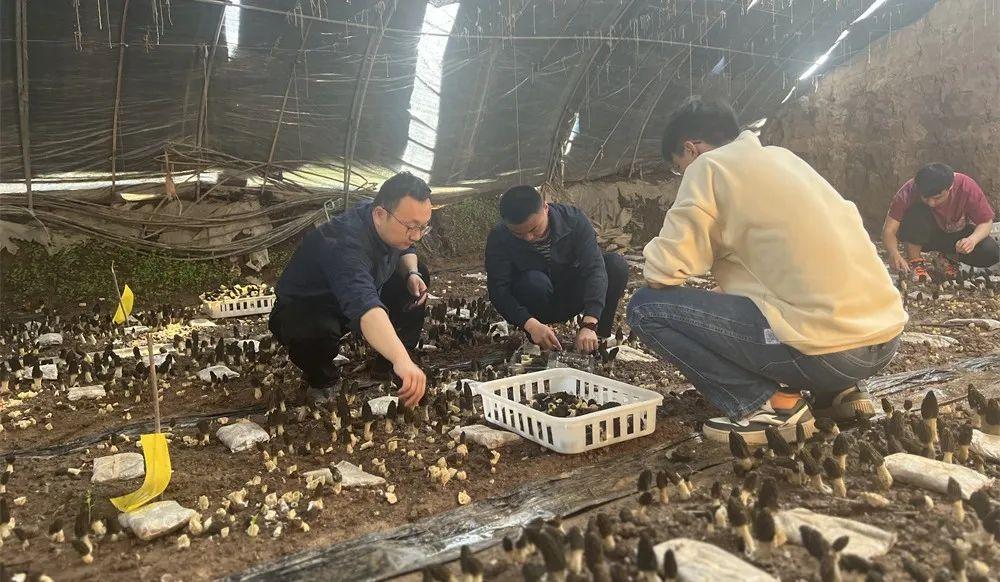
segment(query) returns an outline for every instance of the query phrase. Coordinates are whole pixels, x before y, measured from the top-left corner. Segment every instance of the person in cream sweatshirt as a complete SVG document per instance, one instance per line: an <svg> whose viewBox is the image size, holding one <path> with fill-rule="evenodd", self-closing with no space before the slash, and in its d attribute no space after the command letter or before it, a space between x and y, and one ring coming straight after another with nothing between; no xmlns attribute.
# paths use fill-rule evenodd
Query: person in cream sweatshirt
<svg viewBox="0 0 1000 582"><path fill-rule="evenodd" d="M765 428L774 427L788 440L794 440L798 424L809 435L814 431L814 413L843 421L875 413L870 397L855 385L885 367L894 355L907 317L901 298L865 229L857 209L803 160L784 148L762 145L754 132L740 130L734 112L728 105L692 96L670 118L663 139L663 156L682 177L676 200L666 215L661 232L644 247L646 287L639 290L629 304L627 318L641 340L665 359L676 365L705 398L726 414L703 423L705 437L725 441L734 430L751 444L766 443ZM713 292L682 286L687 278L710 273L719 285Z"/></svg>

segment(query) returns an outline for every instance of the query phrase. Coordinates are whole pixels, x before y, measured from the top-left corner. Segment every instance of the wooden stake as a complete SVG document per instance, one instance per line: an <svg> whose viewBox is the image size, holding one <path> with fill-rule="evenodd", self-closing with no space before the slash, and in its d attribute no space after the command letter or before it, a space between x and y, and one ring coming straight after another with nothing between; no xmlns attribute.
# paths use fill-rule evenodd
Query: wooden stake
<svg viewBox="0 0 1000 582"><path fill-rule="evenodd" d="M156 370L153 354L153 339L151 330L147 330L146 336L147 342L147 352L149 360L149 380L153 398L155 425L155 433L161 433L161 423L158 399L158 392Z"/></svg>

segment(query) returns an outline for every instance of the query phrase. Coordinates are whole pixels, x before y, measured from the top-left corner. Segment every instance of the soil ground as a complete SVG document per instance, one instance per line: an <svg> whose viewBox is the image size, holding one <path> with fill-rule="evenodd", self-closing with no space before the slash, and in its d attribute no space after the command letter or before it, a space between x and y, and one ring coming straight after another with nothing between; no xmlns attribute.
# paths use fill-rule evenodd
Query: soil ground
<svg viewBox="0 0 1000 582"><path fill-rule="evenodd" d="M267 472L261 452L230 453L213 435L223 422L213 419L208 446L186 445L183 437L198 437L198 429L180 421L171 431L172 481L164 497L196 509L200 495L208 496L210 508L201 512L205 519L221 508L228 493L247 487L250 509L235 512L228 537L190 536L190 548L178 549L179 531L150 542L95 536L94 564L84 565L69 543L53 543L45 535L54 520L62 519L68 541L82 504L89 500L92 519L117 515L108 498L137 488L141 480L101 485L88 482L93 459L117 451L138 451L134 439L117 434L78 449L47 457L32 456L32 450L118 429L151 418L148 391L140 381L128 394L118 390L104 400L68 403L60 382L45 381L37 394L23 394L24 386L4 395L0 450L19 451L5 496L10 500L26 498L11 508L19 527L40 532L24 548L15 536L6 539L1 551L6 572L43 572L59 580L122 579L161 580L206 580L310 548L318 548L374 531L385 531L458 506L459 491L467 493L473 502L506 493L515 487L686 435L715 411L693 392L681 375L670 365L618 362L611 373L626 381L652 387L669 397L659 411L655 435L579 455L561 456L526 441L501 450L495 473L490 471L487 452L473 450L463 466L468 480L453 479L445 486L429 481L425 465L453 453L454 442L426 424L411 438L376 431L373 446L349 454L341 444L324 453L318 450L328 437L321 423L309 417L287 423L288 440L300 448L279 458L276 471ZM201 365L181 356L175 368L161 378L161 410L165 418L217 415L250 407L259 407L250 417L265 426L264 409L281 393L293 417L300 401L298 376L290 366L254 372L248 364L231 366L243 373L242 377L214 386L191 377ZM885 374L939 365L996 351L1000 332L964 327L942 329L936 326L953 317L996 317L1000 304L991 290L941 290L953 298L932 300L933 289L907 303L912 318L907 330L945 334L959 341L947 349L905 344ZM904 551L933 570L946 564L947 548L939 540L958 536L958 528L940 508L929 512L894 505L892 511L864 511L854 502L796 489L782 498L782 507L803 506L831 514L848 516L899 532L898 548L883 560L888 572L898 572ZM376 459L386 460L385 472L399 502L389 504L385 487L347 490L324 497L325 509L305 518L310 531L299 531L290 519L270 521L259 518L260 534L251 538L246 532L248 521L267 493L307 492L300 473L346 459L376 474ZM659 542L682 534L701 538L736 552L736 537L729 531L705 532L705 521L699 514L702 497L651 510L649 526ZM426 369L453 369L453 378L473 374L468 362L506 359L519 340L479 340L423 355ZM453 262L438 269L431 291L440 301L473 300L485 296L484 283L470 276L480 272L473 258ZM786 546L772 558L757 563L785 580L815 578L816 565L800 547ZM489 578L518 579L521 573L496 549L481 553ZM243 338L266 333L265 317L242 319L238 332ZM725 467L696 476L696 481L733 483L731 471ZM361 370L350 377L365 385L364 397L386 393ZM214 338L234 335L233 322L222 320L219 327L201 333ZM852 466L848 473L848 490L865 487L862 469ZM389 441L424 458L422 462L386 448ZM617 514L619 507L636 507L633 497L603 509ZM471 413L463 412L443 424L475 420ZM996 553L972 556L991 563L996 576ZM915 490L903 487L890 494L906 500ZM68 333L65 347L94 350L96 346L76 346ZM36 422L24 429L12 425L28 418ZM2 357L9 358L10 341L0 348ZM79 477L65 473L66 468L82 469ZM313 443L311 452L300 450L305 441ZM906 575L893 573L888 579L904 579ZM261 398L255 398L254 387L262 388ZM273 537L279 523L282 535Z"/></svg>

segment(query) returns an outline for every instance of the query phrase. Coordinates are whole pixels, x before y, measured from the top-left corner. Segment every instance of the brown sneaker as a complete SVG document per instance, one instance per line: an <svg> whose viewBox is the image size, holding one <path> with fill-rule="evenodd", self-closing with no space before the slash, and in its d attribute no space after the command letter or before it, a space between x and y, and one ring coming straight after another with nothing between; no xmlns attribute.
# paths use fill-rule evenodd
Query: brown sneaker
<svg viewBox="0 0 1000 582"><path fill-rule="evenodd" d="M856 386L852 386L835 395L829 402L817 402L814 409L815 417L828 417L837 422L847 422L856 420L858 415L870 418L875 415L874 404L868 393L860 389Z"/></svg>

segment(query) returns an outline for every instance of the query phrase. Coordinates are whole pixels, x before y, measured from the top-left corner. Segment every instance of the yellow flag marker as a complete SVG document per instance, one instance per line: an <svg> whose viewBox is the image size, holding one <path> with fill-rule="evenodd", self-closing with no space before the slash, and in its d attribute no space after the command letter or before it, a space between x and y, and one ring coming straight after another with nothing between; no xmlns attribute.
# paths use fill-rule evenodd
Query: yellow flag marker
<svg viewBox="0 0 1000 582"><path fill-rule="evenodd" d="M137 491L111 499L112 504L121 511L126 513L138 509L164 492L170 482L171 474L171 464L167 441L161 430L160 414L155 361L153 355L153 339L151 331L146 332L150 387L152 392L155 423L155 434L142 434L140 438L145 465L145 474L143 483ZM124 323L133 306L135 296L126 284L123 293L119 294L120 300L114 319L115 323ZM117 279L112 264L112 274L117 292Z"/></svg>
<svg viewBox="0 0 1000 582"><path fill-rule="evenodd" d="M140 438L145 464L145 475L143 483L139 489L131 493L111 499L112 504L121 512L130 512L138 509L158 496L167 488L171 475L171 463L165 434L159 433L153 434L143 434Z"/></svg>
<svg viewBox="0 0 1000 582"><path fill-rule="evenodd" d="M132 310L134 303L134 295L130 287L126 284L123 291L120 296L119 303L112 321L116 324L121 324L125 323Z"/></svg>

